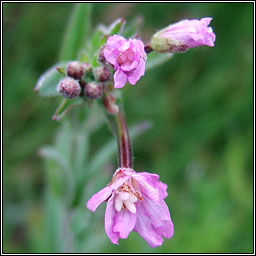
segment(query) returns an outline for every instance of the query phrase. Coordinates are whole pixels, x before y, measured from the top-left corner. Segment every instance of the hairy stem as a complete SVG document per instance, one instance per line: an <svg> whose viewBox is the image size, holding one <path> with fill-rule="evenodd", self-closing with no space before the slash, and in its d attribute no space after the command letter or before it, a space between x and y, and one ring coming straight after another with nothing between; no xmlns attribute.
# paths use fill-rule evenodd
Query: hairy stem
<svg viewBox="0 0 256 256"><path fill-rule="evenodd" d="M117 114L115 116L115 123L116 133L118 144L119 165L119 167L128 168L132 168L132 152L130 138L128 129L124 115L120 109Z"/></svg>

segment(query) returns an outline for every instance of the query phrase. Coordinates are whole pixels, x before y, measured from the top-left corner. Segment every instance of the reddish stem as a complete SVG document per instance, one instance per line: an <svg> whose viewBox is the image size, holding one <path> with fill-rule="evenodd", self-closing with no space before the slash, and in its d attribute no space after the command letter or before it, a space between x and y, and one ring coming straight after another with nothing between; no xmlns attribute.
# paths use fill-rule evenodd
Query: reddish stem
<svg viewBox="0 0 256 256"><path fill-rule="evenodd" d="M118 142L119 160L119 167L128 168L132 168L132 154L131 145L128 128L126 122L125 118L121 110L119 110L117 114L115 116L116 130Z"/></svg>

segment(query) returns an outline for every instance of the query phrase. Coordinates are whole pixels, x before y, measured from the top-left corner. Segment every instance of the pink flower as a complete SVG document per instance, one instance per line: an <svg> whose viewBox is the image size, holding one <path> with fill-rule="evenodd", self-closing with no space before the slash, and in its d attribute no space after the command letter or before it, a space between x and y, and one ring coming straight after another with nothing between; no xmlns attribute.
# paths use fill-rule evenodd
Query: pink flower
<svg viewBox="0 0 256 256"><path fill-rule="evenodd" d="M113 65L115 70L114 79L114 88L121 88L125 85L128 79L130 84L134 85L145 72L145 66L146 54L144 50L144 45L141 40L133 39L126 40L124 37L118 35L114 35L109 37L107 41L106 46L104 49L104 56L107 62Z"/></svg>
<svg viewBox="0 0 256 256"><path fill-rule="evenodd" d="M186 45L190 48L197 47L203 45L207 45L212 47L214 46L214 42L216 37L211 27L208 27L212 19L213 18L206 17L208 18L203 18L199 20L194 19L192 20L183 20L179 22L169 26L165 28L162 34L163 37L171 38L171 39L180 41Z"/></svg>
<svg viewBox="0 0 256 256"><path fill-rule="evenodd" d="M166 191L167 185L159 181L159 175L145 172L137 173L131 169L127 168L119 168L115 173L110 184L91 197L87 203L87 208L94 212L99 205L104 201L107 201L107 204L105 214L105 230L112 243L118 244L119 238L126 239L132 230L139 233L151 247L161 246L163 240L162 235L166 238L171 238L174 231L173 225L168 208L164 200L168 195Z"/></svg>
<svg viewBox="0 0 256 256"><path fill-rule="evenodd" d="M207 45L213 47L216 37L211 27L208 26L213 18L203 18L200 20L183 20L167 27L154 34L151 40L150 45L153 50L161 53L170 52L177 53L186 51L187 49L203 45Z"/></svg>

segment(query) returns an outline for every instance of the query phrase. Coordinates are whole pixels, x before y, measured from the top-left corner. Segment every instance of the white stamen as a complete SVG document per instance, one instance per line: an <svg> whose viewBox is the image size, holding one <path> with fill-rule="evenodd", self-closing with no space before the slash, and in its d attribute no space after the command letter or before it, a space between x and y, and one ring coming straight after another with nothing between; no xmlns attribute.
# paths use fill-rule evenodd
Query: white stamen
<svg viewBox="0 0 256 256"><path fill-rule="evenodd" d="M131 213L135 214L136 212L136 208L133 202L132 202L128 200L126 201L124 201L124 203L126 207Z"/></svg>
<svg viewBox="0 0 256 256"><path fill-rule="evenodd" d="M129 198L129 193L127 192L120 192L119 195L120 198L125 201L126 200Z"/></svg>
<svg viewBox="0 0 256 256"><path fill-rule="evenodd" d="M137 197L131 194L130 195L128 200L133 203L135 203L137 201Z"/></svg>
<svg viewBox="0 0 256 256"><path fill-rule="evenodd" d="M118 212L121 211L123 204L123 200L118 196L115 201L115 208Z"/></svg>

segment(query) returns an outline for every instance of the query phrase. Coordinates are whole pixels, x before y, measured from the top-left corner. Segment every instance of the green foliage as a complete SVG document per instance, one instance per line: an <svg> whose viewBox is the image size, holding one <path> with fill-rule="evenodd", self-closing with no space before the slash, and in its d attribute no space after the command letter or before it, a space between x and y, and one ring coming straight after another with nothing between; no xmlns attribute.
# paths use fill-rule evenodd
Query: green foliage
<svg viewBox="0 0 256 256"><path fill-rule="evenodd" d="M75 7L68 25L67 26L67 30L64 36L59 59L62 61L69 60L73 60L77 58L79 50L81 50L85 43L88 38L90 32L91 20L90 15L91 17L91 8L92 8L91 4L87 3L82 3L78 4L75 4Z"/></svg>
<svg viewBox="0 0 256 256"><path fill-rule="evenodd" d="M84 208L88 198L108 183L116 165L116 146L113 138L105 123L104 118L96 103L90 108L85 104L80 109L73 108L62 122L53 122L51 118L57 103L54 98L40 97L32 91L41 73L58 61L80 58L86 61L95 58L98 46L90 52L88 40L95 40L97 46L105 41L104 34L95 36L88 29L90 8L89 4L76 5L64 37L67 21L74 4L40 3L3 3L3 62L4 66L3 87L3 123L4 133L3 176L3 252L8 253L59 253L63 252L100 253L252 253L253 249L253 75L253 3L122 3L118 4L98 3L93 6L91 27L96 28L98 23L109 23L123 15L127 22L122 32L126 37L133 36L141 23L137 16L143 16L145 21L140 34L145 42L158 30L181 19L188 18L214 17L211 24L217 36L215 48L204 47L196 48L175 56L160 66L146 73L135 86L126 85L123 90L124 106L128 122L132 126L144 120L150 120L153 128L133 141L135 170L159 173L162 181L168 185L167 203L170 208L175 227L174 237L164 242L162 247L150 248L138 234L133 232L117 246L111 244L104 231L104 206L100 206L94 214ZM147 66L153 61L159 64L167 55L156 56L149 54ZM41 88L54 94L58 79ZM137 135L144 129L136 125L135 130ZM61 47L61 56L56 55ZM74 25L81 22L81 26Z"/></svg>
<svg viewBox="0 0 256 256"><path fill-rule="evenodd" d="M66 99L63 99L61 103L57 109L56 110L52 118L54 120L58 121L62 119L72 108L77 107L83 104L81 103L84 103L84 100L80 98L70 100L65 98Z"/></svg>
<svg viewBox="0 0 256 256"><path fill-rule="evenodd" d="M44 73L41 76L38 80L36 85L34 89L39 95L44 96L58 96L59 94L56 89L57 86L59 82L63 77L64 79L64 75L59 73L56 68L60 67L62 69L66 69L67 63L68 62L62 62L55 65L49 69Z"/></svg>
<svg viewBox="0 0 256 256"><path fill-rule="evenodd" d="M146 65L146 71L148 71L157 67L167 62L173 55L172 53L166 53L164 54L153 52L148 55Z"/></svg>

